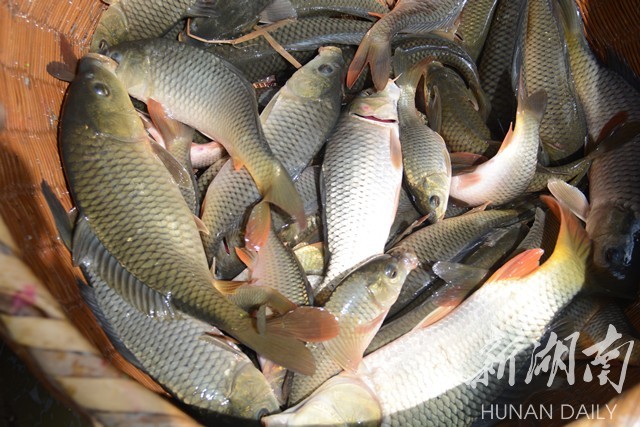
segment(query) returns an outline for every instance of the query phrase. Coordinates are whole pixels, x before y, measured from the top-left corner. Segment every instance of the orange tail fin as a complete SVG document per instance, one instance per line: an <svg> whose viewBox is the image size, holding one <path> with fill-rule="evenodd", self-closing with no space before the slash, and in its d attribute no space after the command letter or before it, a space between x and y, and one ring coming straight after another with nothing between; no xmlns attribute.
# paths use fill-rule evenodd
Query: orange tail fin
<svg viewBox="0 0 640 427"><path fill-rule="evenodd" d="M390 75L391 67L391 55L389 39L377 37L375 39L373 34L369 32L365 36L360 44L348 69L346 82L347 87L351 88L365 68L368 63L370 66L372 78L376 90L381 91L386 87Z"/></svg>

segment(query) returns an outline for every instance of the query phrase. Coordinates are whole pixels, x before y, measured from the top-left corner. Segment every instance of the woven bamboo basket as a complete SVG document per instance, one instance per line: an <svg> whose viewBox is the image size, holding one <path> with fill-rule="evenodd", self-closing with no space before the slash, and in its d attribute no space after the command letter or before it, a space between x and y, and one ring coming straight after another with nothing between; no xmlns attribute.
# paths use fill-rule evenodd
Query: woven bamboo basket
<svg viewBox="0 0 640 427"><path fill-rule="evenodd" d="M57 133L61 105L67 85L48 75L45 66L51 61L61 61L60 36L66 37L78 57L85 53L95 26L106 5L97 0L46 1L42 0L2 0L0 13L0 198L0 334L52 390L69 405L88 416L96 424L117 425L194 425L194 421L160 397L163 390L149 378L131 366L115 351L83 302L76 285L79 271L72 266L69 253L57 237L53 221L40 190L40 181L46 180L67 208L72 206L58 154ZM635 0L579 0L592 46L602 59L620 58L640 76L640 11ZM635 388L619 398L632 409L640 388ZM635 304L627 310L637 327L639 307ZM640 379L640 375L628 375L626 385L629 390ZM613 420L620 425L628 425L629 418ZM602 395L596 400L602 404L612 397ZM640 422L640 413L634 421Z"/></svg>

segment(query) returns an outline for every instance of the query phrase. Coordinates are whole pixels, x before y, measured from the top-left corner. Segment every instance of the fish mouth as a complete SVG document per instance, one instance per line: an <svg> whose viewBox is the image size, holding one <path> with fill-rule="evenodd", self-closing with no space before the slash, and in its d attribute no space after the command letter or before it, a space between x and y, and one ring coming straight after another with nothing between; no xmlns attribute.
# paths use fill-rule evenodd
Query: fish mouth
<svg viewBox="0 0 640 427"><path fill-rule="evenodd" d="M385 119L374 116L368 115L364 115L356 113L353 114L363 119L376 122L385 123L397 123L397 120L393 119Z"/></svg>
<svg viewBox="0 0 640 427"><path fill-rule="evenodd" d="M111 72L115 72L116 68L118 67L118 63L113 59L105 55L98 53L92 53L94 52L85 54L84 58L92 60L99 64L100 66L105 68Z"/></svg>

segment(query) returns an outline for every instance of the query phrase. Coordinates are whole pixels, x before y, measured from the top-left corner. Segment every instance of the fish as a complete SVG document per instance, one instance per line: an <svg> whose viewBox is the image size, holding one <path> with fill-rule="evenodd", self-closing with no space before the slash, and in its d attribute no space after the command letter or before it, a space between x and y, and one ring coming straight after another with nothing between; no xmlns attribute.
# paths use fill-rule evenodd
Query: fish
<svg viewBox="0 0 640 427"><path fill-rule="evenodd" d="M455 37L471 56L473 60L477 62L485 42L495 10L497 6L498 0L483 0L481 1L468 1L462 10L460 16L460 23L456 30Z"/></svg>
<svg viewBox="0 0 640 427"><path fill-rule="evenodd" d="M423 217L417 210L412 201L412 198L404 188L401 188L398 206L393 223L391 227L389 237L386 246L389 247L403 237L404 232Z"/></svg>
<svg viewBox="0 0 640 427"><path fill-rule="evenodd" d="M276 420L279 425L295 425L296 415L288 415L296 411L307 411L307 419L313 415L337 425L343 423L345 415L358 415L357 421L386 426L412 425L430 423L434 425L470 425L481 417L483 405L488 405L509 389L510 376L506 370L522 368L531 362L531 353L553 326L557 316L584 287L590 248L588 236L576 218L553 198L542 196L553 215L559 217L561 225L552 255L540 265L541 249L527 251L509 261L491 276L489 280L444 319L428 327L416 330L366 356L361 363L356 376L339 375L323 385L325 390L340 381L350 385L354 394L370 396L366 404L358 402L355 408L348 398L332 396L322 389L297 406L275 416L263 418L266 426L272 425L270 419ZM504 375L496 375L497 369L504 369Z"/></svg>
<svg viewBox="0 0 640 427"><path fill-rule="evenodd" d="M341 14L358 17L370 20L374 19L378 16L389 12L388 6L377 0L290 0L292 5L296 12L298 18L320 15L333 14Z"/></svg>
<svg viewBox="0 0 640 427"><path fill-rule="evenodd" d="M527 8L522 29L521 44L517 46L513 79L517 81L517 72L521 73L527 92L531 94L542 89L547 93L548 105L540 126L540 139L548 162L543 156L540 161L546 165L550 162L559 162L584 148L586 142L587 130L584 110L578 99L572 82L573 78L569 65L564 53L564 40L552 12L550 0L529 0L527 4Z"/></svg>
<svg viewBox="0 0 640 427"><path fill-rule="evenodd" d="M317 56L317 49L324 46L334 45L341 48L346 61L352 59L354 51L346 48L357 46L366 32L372 26L371 22L324 17L314 17L290 21L273 29L259 30L267 34L291 55L295 60L304 65ZM253 38L231 44L206 44L192 39L187 42L217 55L234 65L250 82L255 82L266 77L274 75L280 80L284 76L289 76L297 69L262 36L258 36L259 32L249 35Z"/></svg>
<svg viewBox="0 0 640 427"><path fill-rule="evenodd" d="M299 306L304 305L312 305L312 293L304 271L292 251L281 242L271 224L271 215L269 206L262 201L253 208L246 227L245 238L245 248L235 248L238 256L250 270L251 284L255 286L264 286L273 288L293 303Z"/></svg>
<svg viewBox="0 0 640 427"><path fill-rule="evenodd" d="M70 87L62 111L60 136L63 165L77 212L71 244L73 261L77 266L89 266L129 303L148 316L162 318L178 318L182 312L221 329L266 357L292 369L311 373L314 369L313 359L302 342L294 338L259 334L248 314L217 291L207 263L196 222L165 163L171 157L154 148L123 84L116 75L117 63L103 55L89 54L80 61L77 75Z"/></svg>
<svg viewBox="0 0 640 427"><path fill-rule="evenodd" d="M238 0L233 2L208 2L204 1L198 12L205 12L209 9L213 9L213 13L207 13L200 17L195 17L188 22L190 34L205 39L228 39L251 29L260 19L261 13L267 14L272 13L278 18L295 17L295 12L287 2L278 0Z"/></svg>
<svg viewBox="0 0 640 427"><path fill-rule="evenodd" d="M609 276L611 285L627 287L622 281L630 284L636 290L640 261L638 235L640 228L640 193L636 184L640 179L640 171L637 165L640 158L640 135L635 131L623 137L629 141L619 148L606 153L594 160L589 173L589 191L590 209L586 228L593 242L593 265L600 275ZM559 1L556 12L559 16L567 46L568 60L574 79L575 88L584 110L591 140L596 141L610 122L620 113L626 113L628 124L640 121L640 93L617 73L603 66L590 49L582 30L583 25L573 2Z"/></svg>
<svg viewBox="0 0 640 427"><path fill-rule="evenodd" d="M477 243L489 232L495 228L507 226L517 221L521 214L518 210L492 210L476 212L470 212L457 217L448 218L415 231L387 250L410 250L417 255L420 265L410 273L396 302L390 311L390 318L396 315L427 289L436 278L431 270L431 266L438 261L452 261L456 256L467 248Z"/></svg>
<svg viewBox="0 0 640 427"><path fill-rule="evenodd" d="M108 55L118 63L116 74L123 83L131 96L146 103L158 102L172 118L196 129L208 137L221 143L229 154L236 169L246 168L264 199L281 208L299 221L304 222L302 202L294 187L290 176L270 150L259 119L254 89L230 64L214 55L175 41L160 39L126 42L109 49Z"/></svg>
<svg viewBox="0 0 640 427"><path fill-rule="evenodd" d="M327 253L329 257L324 279L318 292L326 296L317 298L321 302L334 289L341 274L371 256L383 253L397 207L402 178L402 157L399 137L397 103L400 93L399 89L393 82L380 92L364 91L350 103L349 107L343 112L326 146L322 170L321 192L324 206Z"/></svg>
<svg viewBox="0 0 640 427"><path fill-rule="evenodd" d="M345 65L339 48L329 47L321 50L316 58L307 64L293 75L265 109L260 118L266 139L275 156L282 161L287 171L295 180L320 149L337 121L340 111L342 78ZM202 236L209 263L215 258L220 277L231 278L243 268L234 257L233 242L229 242L228 235L239 227L247 208L259 200L261 195L245 170L234 170L233 165L229 162L221 170L207 190L204 208L202 212L202 221L211 232L210 236ZM226 248L223 239L227 239Z"/></svg>
<svg viewBox="0 0 640 427"><path fill-rule="evenodd" d="M199 215L200 205L196 194L197 184L193 170L191 159L191 153L192 141L194 134L194 130L177 121L170 118L159 104L151 102L148 108L152 120L166 149L184 169L183 173L189 176L191 184L179 187L191 211L197 216Z"/></svg>
<svg viewBox="0 0 640 427"><path fill-rule="evenodd" d="M218 417L222 414L247 419L258 419L267 414L278 412L278 403L262 373L254 366L250 359L233 344L221 338L218 330L185 314L182 318L161 322L147 316L132 306L94 272L91 266L83 266L83 272L91 286L81 285L82 294L115 347L132 363L154 378L176 399L204 416Z"/></svg>
<svg viewBox="0 0 640 427"><path fill-rule="evenodd" d="M428 127L419 116L415 104L416 88L420 79L426 70L427 62L421 62L410 69L406 69L406 57L402 50L397 49L394 58L399 78L396 82L400 89L400 97L398 101L398 112L400 139L403 157L403 168L405 180L421 214L426 215L431 215L431 221L436 222L444 217L448 200L451 181L451 163L445 142L439 134Z"/></svg>
<svg viewBox="0 0 640 427"><path fill-rule="evenodd" d="M478 111L482 117L487 117L491 109L491 106L487 96L481 86L477 67L473 59L463 48L456 43L436 34L428 34L420 36L413 36L395 41L391 46L396 49L400 48L404 51L412 66L428 57L430 57L448 67L452 68L462 77L466 84L473 94L477 103Z"/></svg>
<svg viewBox="0 0 640 427"><path fill-rule="evenodd" d="M360 44L348 71L346 83L347 87L351 88L368 63L371 70L371 76L376 90L380 91L385 88L391 71L391 40L398 32L423 34L436 30L450 27L459 14L467 0L399 0L392 11L382 16L366 34Z"/></svg>
<svg viewBox="0 0 640 427"><path fill-rule="evenodd" d="M91 41L90 51L103 53L109 47L128 41L160 37L171 31L178 22L188 16L200 7L207 11L207 2L203 0L172 0L164 2L152 2L144 0L120 0L111 2L109 8L101 15ZM216 13L212 9L207 13Z"/></svg>
<svg viewBox="0 0 640 427"><path fill-rule="evenodd" d="M275 211L272 212L273 225L279 237L285 245L290 248L295 248L300 245L319 242L323 234L322 229L322 222L320 210L320 178L321 168L318 164L306 168L299 176L295 183L296 188L303 199L305 208L305 215L307 219L306 227L302 228L296 223Z"/></svg>
<svg viewBox="0 0 640 427"><path fill-rule="evenodd" d="M294 375L288 402L294 405L307 396L327 379L343 370L354 370L358 367L364 351L382 323L390 306L395 300L408 273L417 266L417 258L410 252L398 252L393 255L377 255L363 263L342 280L323 307L337 317L340 330L339 335L322 343L309 343L308 346L314 355L317 365L317 369L313 376Z"/></svg>
<svg viewBox="0 0 640 427"><path fill-rule="evenodd" d="M546 93L542 91L536 92L527 97L521 90L515 127L506 136L498 153L494 157L478 166L472 171L451 177L450 197L471 206L478 206L488 202L497 205L503 204L512 200L524 192L533 178L535 173L540 138L539 133L541 120L545 111L547 99Z"/></svg>
<svg viewBox="0 0 640 427"><path fill-rule="evenodd" d="M200 206L203 206L204 197L209 186L212 181L229 159L230 158L226 155L221 158L208 167L198 176L197 181L197 195Z"/></svg>
<svg viewBox="0 0 640 427"><path fill-rule="evenodd" d="M478 60L478 69L481 85L491 106L491 110L487 123L494 137L501 139L506 135L510 125L515 119L516 103L515 88L512 87L512 67L520 19L519 18L523 8L526 4L526 0L498 0L491 25L481 55Z"/></svg>
<svg viewBox="0 0 640 427"><path fill-rule="evenodd" d="M391 320L383 325L371 342L365 353L368 354L382 347L414 329L424 327L436 322L456 307L477 287L483 282L497 263L502 259L513 249L520 236L520 224L508 228L495 230L483 239L483 243L473 250L469 255L459 262L436 262L432 268L435 274L443 280L436 279L413 301Z"/></svg>
<svg viewBox="0 0 640 427"><path fill-rule="evenodd" d="M450 152L469 152L477 154L488 155L492 154L496 151L495 144L491 139L491 133L478 109L476 97L469 89L466 84L458 73L439 62L434 61L429 64L425 80L428 88L429 98L440 100L432 102L441 105L441 126L435 129L443 138Z"/></svg>

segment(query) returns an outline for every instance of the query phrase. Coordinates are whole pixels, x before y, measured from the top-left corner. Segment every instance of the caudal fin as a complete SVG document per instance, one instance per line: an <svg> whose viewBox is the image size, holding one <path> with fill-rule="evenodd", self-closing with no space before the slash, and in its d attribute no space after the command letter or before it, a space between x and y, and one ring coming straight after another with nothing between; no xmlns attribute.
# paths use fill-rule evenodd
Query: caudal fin
<svg viewBox="0 0 640 427"><path fill-rule="evenodd" d="M299 194L295 188L292 179L284 168L280 163L275 163L271 177L271 180L264 189L263 196L264 200L280 208L293 217L303 230L306 226L306 222L303 202Z"/></svg>
<svg viewBox="0 0 640 427"><path fill-rule="evenodd" d="M348 69L346 82L348 88L352 88L356 81L365 68L368 63L370 66L371 74L374 85L377 91L381 91L386 87L389 77L391 69L391 59L390 44L388 40L380 38L373 39L372 34L370 30L365 36L360 44Z"/></svg>
<svg viewBox="0 0 640 427"><path fill-rule="evenodd" d="M552 197L543 195L541 198L553 213L556 217L560 219L560 227L553 255L560 254L572 253L582 261L586 263L591 247L591 242L585 230L574 215L569 211L570 210Z"/></svg>

